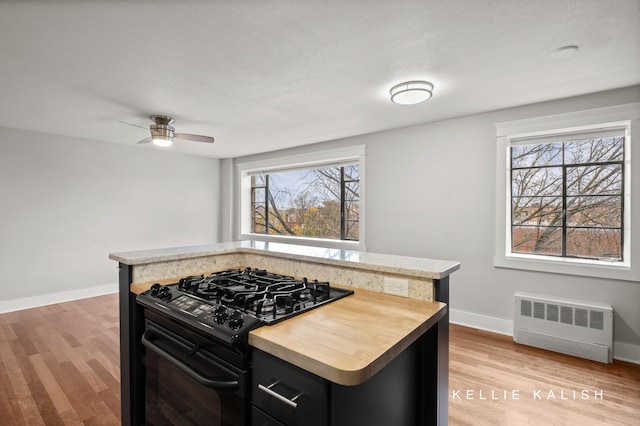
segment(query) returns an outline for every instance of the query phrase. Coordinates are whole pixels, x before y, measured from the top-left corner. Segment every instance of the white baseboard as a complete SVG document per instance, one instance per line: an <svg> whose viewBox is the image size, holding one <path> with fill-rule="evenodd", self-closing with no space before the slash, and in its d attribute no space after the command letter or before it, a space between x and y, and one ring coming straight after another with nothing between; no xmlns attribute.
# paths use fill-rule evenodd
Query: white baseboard
<svg viewBox="0 0 640 426"><path fill-rule="evenodd" d="M614 342L614 359L631 363L640 364L640 346L619 342Z"/></svg>
<svg viewBox="0 0 640 426"><path fill-rule="evenodd" d="M54 304L75 300L115 293L118 293L118 283L104 285L75 290L42 295L10 300L0 301L0 314Z"/></svg>
<svg viewBox="0 0 640 426"><path fill-rule="evenodd" d="M456 324L478 329L505 335L513 336L513 321L477 314L459 310L451 309L450 312L450 322Z"/></svg>
<svg viewBox="0 0 640 426"><path fill-rule="evenodd" d="M450 321L451 323L482 330L510 336L513 336L513 321L452 309L450 309ZM640 346L619 342L614 342L613 358L617 360L638 364L640 364Z"/></svg>

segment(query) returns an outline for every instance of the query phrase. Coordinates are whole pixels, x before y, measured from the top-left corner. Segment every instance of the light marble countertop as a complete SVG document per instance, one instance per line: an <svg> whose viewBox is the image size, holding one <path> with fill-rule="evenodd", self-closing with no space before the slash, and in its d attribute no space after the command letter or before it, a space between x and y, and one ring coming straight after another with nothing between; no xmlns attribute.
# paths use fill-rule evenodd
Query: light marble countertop
<svg viewBox="0 0 640 426"><path fill-rule="evenodd" d="M248 240L192 246L145 250L114 253L109 254L110 259L129 265L140 265L227 254L242 253L259 254L288 259L327 264L371 271L376 271L414 276L423 278L438 279L444 278L460 268L460 262L453 261L373 253L351 250L319 247Z"/></svg>

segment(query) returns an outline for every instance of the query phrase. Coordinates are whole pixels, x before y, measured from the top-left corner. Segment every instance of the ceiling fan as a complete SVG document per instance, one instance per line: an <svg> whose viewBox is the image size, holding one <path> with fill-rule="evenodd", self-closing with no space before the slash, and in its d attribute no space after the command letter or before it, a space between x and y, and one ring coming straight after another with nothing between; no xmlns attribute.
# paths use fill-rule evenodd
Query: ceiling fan
<svg viewBox="0 0 640 426"><path fill-rule="evenodd" d="M175 128L171 125L175 122L174 118L163 115L152 115L148 118L155 123L149 126L151 136L138 142L138 144L142 144L152 142L157 146L166 147L171 146L174 138L179 139L186 140L209 143L214 143L214 137L183 133L175 133ZM141 128L147 129L144 127L122 121L122 123Z"/></svg>

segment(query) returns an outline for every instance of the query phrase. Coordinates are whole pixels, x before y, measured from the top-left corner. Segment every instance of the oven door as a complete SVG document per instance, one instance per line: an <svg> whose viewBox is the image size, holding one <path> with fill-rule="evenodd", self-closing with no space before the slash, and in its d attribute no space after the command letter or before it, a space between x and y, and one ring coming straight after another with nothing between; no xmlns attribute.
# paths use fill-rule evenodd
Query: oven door
<svg viewBox="0 0 640 426"><path fill-rule="evenodd" d="M245 380L246 373L227 364L199 346L162 327L147 321L142 343L146 348L145 425L194 425L239 426L244 425L248 415L248 401L245 394Z"/></svg>

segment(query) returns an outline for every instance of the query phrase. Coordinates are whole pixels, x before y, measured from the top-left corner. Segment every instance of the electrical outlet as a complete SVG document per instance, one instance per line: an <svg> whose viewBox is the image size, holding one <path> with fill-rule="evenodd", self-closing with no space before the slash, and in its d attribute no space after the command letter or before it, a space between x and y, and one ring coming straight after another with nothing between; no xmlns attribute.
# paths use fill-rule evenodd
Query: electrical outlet
<svg viewBox="0 0 640 426"><path fill-rule="evenodd" d="M389 294L407 297L409 296L409 281L405 279L396 278L388 277L384 277L384 285L383 292Z"/></svg>

